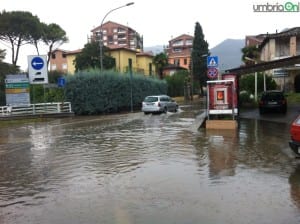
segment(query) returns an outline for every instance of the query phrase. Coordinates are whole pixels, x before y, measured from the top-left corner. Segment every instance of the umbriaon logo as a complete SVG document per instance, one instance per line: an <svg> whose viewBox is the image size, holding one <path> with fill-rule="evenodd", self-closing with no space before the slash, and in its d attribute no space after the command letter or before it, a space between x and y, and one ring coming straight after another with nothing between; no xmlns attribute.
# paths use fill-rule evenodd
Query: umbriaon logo
<svg viewBox="0 0 300 224"><path fill-rule="evenodd" d="M253 11L256 12L300 12L300 3L298 3L286 2L282 4L278 3L274 4L269 3L263 4L259 4L253 5Z"/></svg>

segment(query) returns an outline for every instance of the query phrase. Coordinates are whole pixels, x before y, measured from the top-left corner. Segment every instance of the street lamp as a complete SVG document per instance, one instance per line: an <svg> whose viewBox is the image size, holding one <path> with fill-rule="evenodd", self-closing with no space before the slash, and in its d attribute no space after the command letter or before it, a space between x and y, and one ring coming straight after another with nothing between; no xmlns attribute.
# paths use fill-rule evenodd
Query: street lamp
<svg viewBox="0 0 300 224"><path fill-rule="evenodd" d="M103 69L103 53L102 55L103 49L103 43L102 39L103 37L102 26L105 19L110 13L118 9L129 6L134 4L134 2L130 2L125 5L120 6L116 8L112 9L106 13L106 14L103 18L101 22L100 29L100 66L101 66L100 70L102 73Z"/></svg>

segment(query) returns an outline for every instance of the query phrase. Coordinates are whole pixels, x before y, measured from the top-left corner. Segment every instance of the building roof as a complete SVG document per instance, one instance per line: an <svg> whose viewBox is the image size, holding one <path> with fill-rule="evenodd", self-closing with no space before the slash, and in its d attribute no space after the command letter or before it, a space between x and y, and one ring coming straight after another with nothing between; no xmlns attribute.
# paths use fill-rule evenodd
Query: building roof
<svg viewBox="0 0 300 224"><path fill-rule="evenodd" d="M287 29L281 32L277 33L278 32L271 34L266 34L264 39L261 44L260 43L259 49L262 49L266 44L267 43L268 43L270 39L276 39L284 37L296 36L299 37L300 35L300 27L295 27L293 28Z"/></svg>
<svg viewBox="0 0 300 224"><path fill-rule="evenodd" d="M82 49L74 50L70 51L57 48L58 49L53 50L52 53L59 51L64 53L68 55L77 54L82 52Z"/></svg>
<svg viewBox="0 0 300 224"><path fill-rule="evenodd" d="M138 53L138 51L136 51L136 50L125 47L114 46L110 46L108 47L110 51L121 51L119 50L129 51L134 53Z"/></svg>
<svg viewBox="0 0 300 224"><path fill-rule="evenodd" d="M154 55L150 52L141 52L136 54L138 55L136 56L143 56L150 57L154 57Z"/></svg>
<svg viewBox="0 0 300 224"><path fill-rule="evenodd" d="M170 40L169 42L171 42L175 40L182 39L193 39L194 37L190 35L186 34L183 34L179 36Z"/></svg>
<svg viewBox="0 0 300 224"><path fill-rule="evenodd" d="M135 30L128 26L123 25L112 21L108 21L104 23L103 22L102 27L103 27L109 24L114 24L116 26L121 27L127 29L127 28L132 30L135 31ZM101 27L101 23L100 25L92 29L91 32L93 32L100 29Z"/></svg>
<svg viewBox="0 0 300 224"><path fill-rule="evenodd" d="M264 62L252 65L247 66L243 66L226 70L226 73L234 73L238 75L248 74L256 72L259 72L272 69L284 67L292 65L299 64L300 62L300 55L297 56L289 57L277 60L270 61L268 62Z"/></svg>

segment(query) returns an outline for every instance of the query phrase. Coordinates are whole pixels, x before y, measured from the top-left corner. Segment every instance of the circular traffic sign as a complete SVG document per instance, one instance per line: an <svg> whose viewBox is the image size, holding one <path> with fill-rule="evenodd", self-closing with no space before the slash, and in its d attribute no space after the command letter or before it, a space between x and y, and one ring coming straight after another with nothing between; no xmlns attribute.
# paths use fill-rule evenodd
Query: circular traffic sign
<svg viewBox="0 0 300 224"><path fill-rule="evenodd" d="M44 64L44 60L40 57L34 57L31 62L31 65L33 69L37 70L41 70L43 68Z"/></svg>
<svg viewBox="0 0 300 224"><path fill-rule="evenodd" d="M207 73L208 78L213 79L217 78L218 74L218 69L213 67L214 68L208 68Z"/></svg>

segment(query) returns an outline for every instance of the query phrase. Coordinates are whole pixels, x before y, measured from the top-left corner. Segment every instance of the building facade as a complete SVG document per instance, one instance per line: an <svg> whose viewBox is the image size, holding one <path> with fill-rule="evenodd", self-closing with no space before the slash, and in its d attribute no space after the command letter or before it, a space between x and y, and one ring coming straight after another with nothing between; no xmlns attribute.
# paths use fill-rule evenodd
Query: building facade
<svg viewBox="0 0 300 224"><path fill-rule="evenodd" d="M81 52L81 49L72 51L68 51L60 49L57 49L53 51L50 57L50 71L57 71L61 72L65 74L74 74L75 70L75 66L74 61L77 54Z"/></svg>
<svg viewBox="0 0 300 224"><path fill-rule="evenodd" d="M127 26L126 26L110 21L107 22L95 28L91 30L92 34L91 39L95 41L99 41L102 39L103 44L105 46L109 48L127 48L133 50L135 50L141 52L143 51L143 37L137 32L133 29ZM102 32L102 38L101 37L101 30Z"/></svg>
<svg viewBox="0 0 300 224"><path fill-rule="evenodd" d="M193 36L185 34L184 34L170 40L169 45L165 48L168 59L168 63L172 65L174 65L190 70L191 59L191 55L193 44Z"/></svg>
<svg viewBox="0 0 300 224"><path fill-rule="evenodd" d="M296 28L287 29L281 32L277 32L272 34L267 34L254 36L250 36L246 37L246 46L253 46L254 44L259 47L260 53L260 61L265 62L286 58L294 56L300 55L300 27L294 27ZM273 70L266 71L266 74L272 76L276 82L280 87L281 90L285 90L289 91L294 89L295 78L300 76L300 65L288 66L290 67L271 69Z"/></svg>

